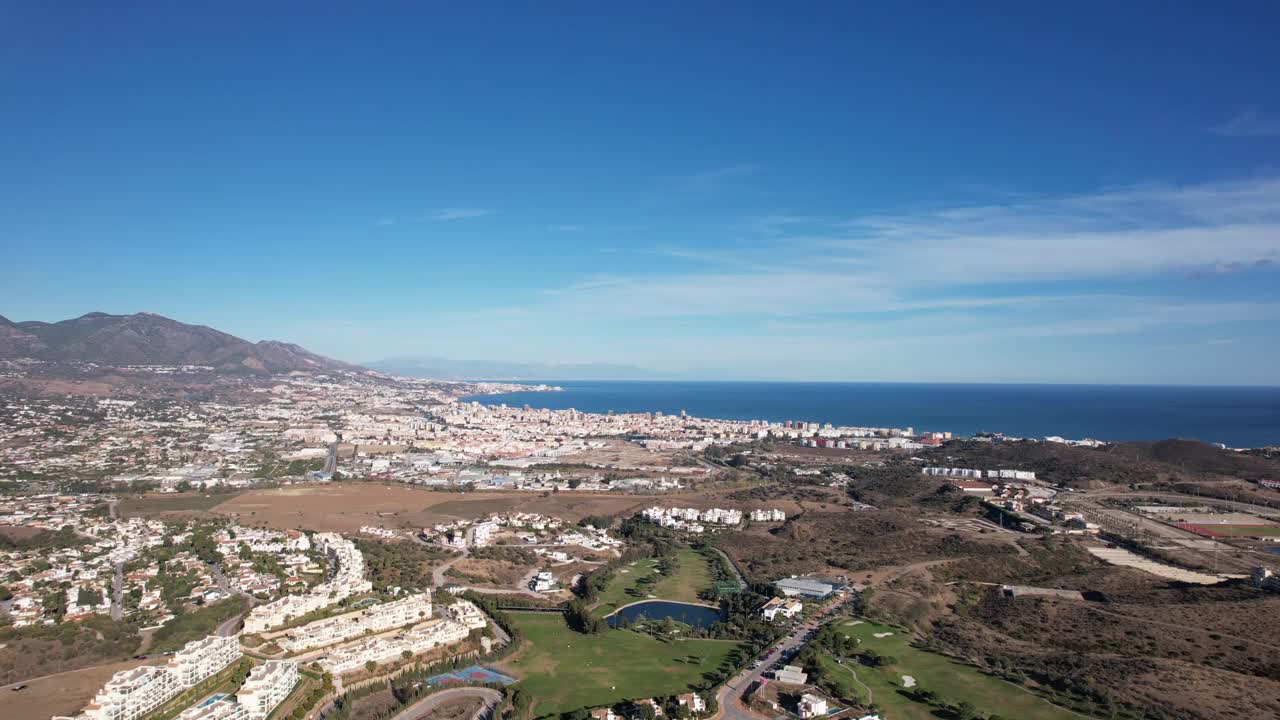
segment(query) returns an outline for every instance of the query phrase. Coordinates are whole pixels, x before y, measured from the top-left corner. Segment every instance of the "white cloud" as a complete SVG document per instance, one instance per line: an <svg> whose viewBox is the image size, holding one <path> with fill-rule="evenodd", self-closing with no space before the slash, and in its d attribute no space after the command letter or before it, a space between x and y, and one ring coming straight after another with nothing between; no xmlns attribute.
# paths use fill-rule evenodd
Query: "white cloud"
<svg viewBox="0 0 1280 720"><path fill-rule="evenodd" d="M451 221L476 218L488 216L496 214L496 211L490 209L476 208L446 208L431 212L423 219L431 221Z"/></svg>
<svg viewBox="0 0 1280 720"><path fill-rule="evenodd" d="M1226 121L1211 128L1210 132L1227 137L1256 137L1280 135L1280 117L1264 113L1256 109L1247 109L1238 113Z"/></svg>
<svg viewBox="0 0 1280 720"><path fill-rule="evenodd" d="M1142 186L1067 197L1020 201L1004 205L952 208L912 214L867 216L841 222L830 235L766 238L749 247L656 249L651 252L697 264L698 270L657 276L615 275L606 283L592 282L554 292L558 311L646 316L773 315L794 316L818 313L890 312L975 306L979 303L1003 303L991 288L1018 286L1017 297L1031 298L1037 288L1051 283L1102 282L1267 268L1280 262L1280 179L1262 178L1256 180L1183 186Z"/></svg>

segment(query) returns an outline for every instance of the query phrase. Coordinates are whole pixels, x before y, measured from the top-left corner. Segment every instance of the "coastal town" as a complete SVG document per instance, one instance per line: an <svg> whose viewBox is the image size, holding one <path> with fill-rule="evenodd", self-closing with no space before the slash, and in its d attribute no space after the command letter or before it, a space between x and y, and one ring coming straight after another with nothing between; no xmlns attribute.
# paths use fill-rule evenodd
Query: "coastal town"
<svg viewBox="0 0 1280 720"><path fill-rule="evenodd" d="M1089 486L1054 463L1017 459L1108 452L1109 442L834 425L810 421L722 420L679 413L593 413L485 403L485 396L517 390L556 393L552 386L426 381L367 372L305 373L218 381L207 397L179 399L147 391L152 378L207 378L204 367L130 367L133 383L115 392L0 395L0 563L1 665L14 698L23 698L47 676L111 671L43 702L39 720L304 720L373 716L369 697L402 709L430 705L444 688L463 689L466 702L512 719L563 718L895 718L894 704L841 679L848 662L871 682L893 665L882 656L909 654L918 669L943 656L897 645L932 605L897 606L921 587L950 588L925 570L967 556L1073 563L1091 573L1136 572L1145 582L1247 588L1269 599L1279 587L1271 549L1280 529L1264 495L1277 491L1269 474L1233 481L1233 502L1179 500L1110 483ZM1080 589L1009 575L965 586L998 597L1089 603ZM982 696L959 689L955 698L905 692L897 704L954 713L964 702L980 708ZM611 673L567 691L555 679L575 663L603 663ZM687 655L716 669L652 681ZM1041 697L1025 717L1058 718L1058 706ZM48 654L51 632L84 653ZM2 660L9 649L27 648L37 660ZM1052 698L1084 713L1083 699ZM30 377L31 367L9 368L10 377ZM916 668L893 677L929 678Z"/></svg>

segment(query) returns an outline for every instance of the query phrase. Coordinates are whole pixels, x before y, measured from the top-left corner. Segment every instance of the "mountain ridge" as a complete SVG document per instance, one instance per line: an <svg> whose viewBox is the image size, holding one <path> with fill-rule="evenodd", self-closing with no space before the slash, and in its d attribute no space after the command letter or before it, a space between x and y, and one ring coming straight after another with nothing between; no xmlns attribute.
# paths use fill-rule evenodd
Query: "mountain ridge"
<svg viewBox="0 0 1280 720"><path fill-rule="evenodd" d="M360 367L315 354L298 345L274 340L251 342L208 326L189 324L149 312L120 315L94 311L78 317L51 323L42 321L13 321L0 314L0 359L26 358L59 362L90 362L105 365L192 365L209 366L221 371L269 374L297 371L364 371Z"/></svg>

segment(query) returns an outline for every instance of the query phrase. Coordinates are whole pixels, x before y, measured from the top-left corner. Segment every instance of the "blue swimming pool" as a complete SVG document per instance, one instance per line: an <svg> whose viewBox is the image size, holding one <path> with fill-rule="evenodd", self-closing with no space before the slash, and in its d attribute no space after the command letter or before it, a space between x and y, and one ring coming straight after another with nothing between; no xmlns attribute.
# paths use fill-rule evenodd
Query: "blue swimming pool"
<svg viewBox="0 0 1280 720"><path fill-rule="evenodd" d="M219 693L210 697L197 706L201 708L207 707L228 697L226 694Z"/></svg>

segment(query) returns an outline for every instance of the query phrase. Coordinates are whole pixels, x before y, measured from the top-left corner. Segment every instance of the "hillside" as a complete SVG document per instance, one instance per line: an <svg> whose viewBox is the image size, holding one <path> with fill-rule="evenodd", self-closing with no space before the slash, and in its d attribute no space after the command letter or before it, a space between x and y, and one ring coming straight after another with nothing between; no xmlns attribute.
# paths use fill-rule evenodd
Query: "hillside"
<svg viewBox="0 0 1280 720"><path fill-rule="evenodd" d="M1026 441L1001 443L957 442L921 454L932 463L942 465L958 465L987 468L1012 468L1035 471L1040 479L1081 489L1107 484L1125 484L1184 479L1235 479L1254 480L1264 477L1275 477L1280 471L1280 463L1274 459L1230 451L1195 440L1171 439L1157 442L1118 443L1098 448L1074 447L1061 444Z"/></svg>
<svg viewBox="0 0 1280 720"><path fill-rule="evenodd" d="M117 315L95 312L73 319L52 323L33 321L13 322L0 315L0 360L27 358L60 362L88 362L112 366L137 365L195 365L212 367L223 371L269 373L311 370L356 370L360 368L312 353L297 345L275 341L251 342L203 325L191 325L150 313Z"/></svg>

